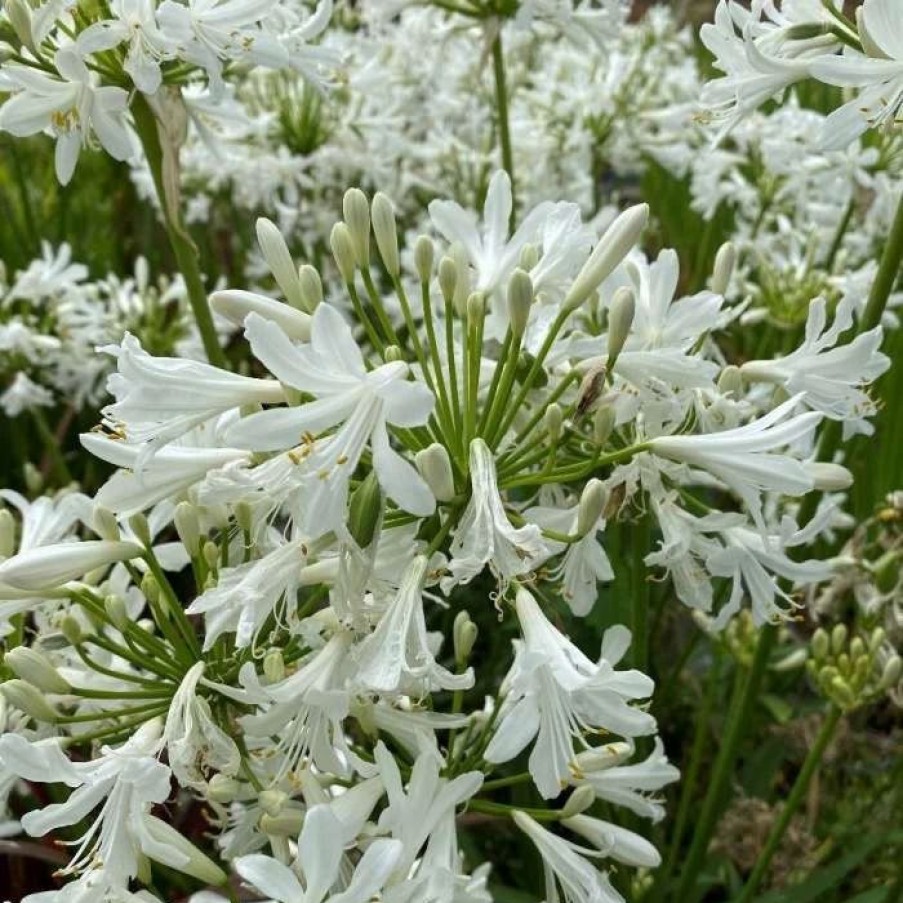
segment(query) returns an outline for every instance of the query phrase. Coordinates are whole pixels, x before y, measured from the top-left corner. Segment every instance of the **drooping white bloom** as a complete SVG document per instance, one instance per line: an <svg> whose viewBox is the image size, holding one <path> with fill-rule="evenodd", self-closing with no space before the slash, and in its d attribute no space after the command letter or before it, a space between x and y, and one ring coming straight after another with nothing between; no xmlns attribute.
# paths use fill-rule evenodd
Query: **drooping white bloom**
<svg viewBox="0 0 903 903"><path fill-rule="evenodd" d="M339 527L344 520L349 481L369 441L374 471L384 491L402 508L422 517L431 513L436 505L430 490L411 464L391 448L387 426L411 427L427 422L436 399L423 383L407 381L408 367L402 362L390 362L367 372L360 350L342 316L326 302L318 306L311 323L311 342L307 345L294 345L277 324L252 313L246 318L246 332L255 356L283 383L315 396L315 400L295 407L266 410L241 419L225 432L227 442L257 451L287 450L307 441L297 454L300 473L307 479L302 529L313 539ZM319 432L338 426L338 431L326 437L315 438Z"/></svg>
<svg viewBox="0 0 903 903"><path fill-rule="evenodd" d="M95 824L83 837L75 855L65 871L75 873L91 867L93 860L100 859L106 873L114 883L123 886L138 872L138 855L143 852L163 861L147 825L150 807L165 801L170 793L170 771L155 758L160 745L160 722L156 720L142 725L124 745L114 748L104 747L100 756L86 762L71 762L55 738L30 742L15 733L0 736L0 762L26 780L63 784L74 789L68 799L28 813L22 818L23 828L33 836L41 836L59 827L77 824L98 805L104 804ZM180 867L178 855L172 855L168 864Z"/></svg>
<svg viewBox="0 0 903 903"><path fill-rule="evenodd" d="M217 584L199 595L186 610L189 615L205 614L204 650L208 650L224 632L235 631L235 644L239 649L251 645L265 621L285 598L294 602L296 592L302 581L302 569L306 562L306 547L303 539L296 539L281 545L259 558L220 571Z"/></svg>
<svg viewBox="0 0 903 903"><path fill-rule="evenodd" d="M506 580L529 572L548 556L548 550L542 539L540 528L530 523L516 529L509 520L498 488L494 458L491 451L484 441L478 437L471 441L469 456L472 493L466 509L455 529L450 549L451 560L449 566L452 576L443 582L443 588L458 583L465 583L481 572L487 563L499 579Z"/></svg>
<svg viewBox="0 0 903 903"><path fill-rule="evenodd" d="M562 824L570 830L578 834L590 842L605 856L627 865L643 868L654 868L661 864L661 857L654 845L638 834L613 823L583 814L579 814L562 820Z"/></svg>
<svg viewBox="0 0 903 903"><path fill-rule="evenodd" d="M659 437L648 441L653 453L707 472L722 481L744 501L759 525L764 529L761 510L760 492L773 491L791 495L801 495L813 489L814 483L812 476L798 459L777 450L810 436L823 415L810 411L790 417L800 400L794 396L764 416L741 427L707 435L686 435Z"/></svg>
<svg viewBox="0 0 903 903"><path fill-rule="evenodd" d="M827 302L822 298L813 299L809 307L804 340L800 347L786 356L772 360L753 360L742 365L741 371L747 378L781 385L790 395L798 395L804 404L832 419L844 421L845 433L858 432L869 434L874 430L864 419L874 407L863 387L879 377L890 365L890 359L879 351L882 339L882 330L880 326L858 335L850 342L838 345L839 337L850 328L853 322L854 298L848 295L837 306L833 323L827 328Z"/></svg>
<svg viewBox="0 0 903 903"><path fill-rule="evenodd" d="M856 97L833 112L824 123L822 147L826 149L843 148L870 127L891 129L899 123L903 106L903 25L898 4L893 0L865 0L859 12L860 37L865 55L849 50L840 55L823 57L812 64L812 75L825 82L842 87L856 87L861 89Z"/></svg>
<svg viewBox="0 0 903 903"><path fill-rule="evenodd" d="M403 576L399 591L380 620L375 630L356 648L354 655L358 666L356 680L363 688L382 693L404 693L414 696L420 696L434 689L461 690L473 687L474 677L472 667L457 676L436 662L427 631L423 608L422 591L428 563L425 556L417 556Z"/></svg>
<svg viewBox="0 0 903 903"><path fill-rule="evenodd" d="M598 798L618 806L623 806L640 816L658 822L665 816L665 809L661 801L652 794L679 779L680 773L669 761L665 754L661 740L656 736L653 750L643 762L631 763L626 762L633 753L633 745L629 743L612 743L578 754L576 761L576 775L573 780L576 785L586 784L592 787Z"/></svg>
<svg viewBox="0 0 903 903"><path fill-rule="evenodd" d="M569 778L575 758L574 740L585 743L584 735L588 730L600 729L626 736L636 736L655 732L655 720L651 715L629 705L630 701L650 696L654 685L650 678L636 670L615 671L614 667L621 659L629 646L630 634L624 627L610 628L603 637L600 660L595 664L549 622L530 593L525 588L518 588L515 604L524 639L517 648L515 662L505 681L507 689L496 731L484 754L487 761L499 763L511 760L535 738L536 742L529 758L529 770L540 793L548 799L558 796Z"/></svg>
<svg viewBox="0 0 903 903"><path fill-rule="evenodd" d="M584 857L597 855L595 851L587 849L554 834L546 829L524 812L515 810L512 817L515 823L533 842L542 858L545 874L546 900L559 900L556 884L561 887L565 900L569 903L624 903L624 899L612 886L606 873L601 872Z"/></svg>
<svg viewBox="0 0 903 903"><path fill-rule="evenodd" d="M69 184L81 149L94 134L106 151L117 160L126 160L133 155L133 144L125 121L128 105L128 93L120 87L98 86L97 76L92 74L76 51L67 47L57 51L54 60L60 79L31 68L10 66L4 68L4 73L16 92L0 109L0 128L18 137L25 137L48 130L56 137L55 165L57 178L62 185Z"/></svg>
<svg viewBox="0 0 903 903"><path fill-rule="evenodd" d="M164 725L162 741L167 750L169 765L174 775L183 785L200 789L204 787L210 771L230 776L237 773L240 763L240 754L234 742L214 721L207 701L198 694L198 684L204 672L205 662L198 662L187 672L173 697Z"/></svg>

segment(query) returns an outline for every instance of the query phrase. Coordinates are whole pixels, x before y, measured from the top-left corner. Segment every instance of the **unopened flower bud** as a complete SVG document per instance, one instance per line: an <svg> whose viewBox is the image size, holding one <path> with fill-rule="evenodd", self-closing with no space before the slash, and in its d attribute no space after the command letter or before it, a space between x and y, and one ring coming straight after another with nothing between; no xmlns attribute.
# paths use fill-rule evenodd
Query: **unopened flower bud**
<svg viewBox="0 0 903 903"><path fill-rule="evenodd" d="M428 236L422 235L417 238L414 248L414 262L420 281L423 283L429 282L432 273L435 251L434 243Z"/></svg>
<svg viewBox="0 0 903 903"><path fill-rule="evenodd" d="M266 262L286 300L293 308L305 309L301 294L297 270L283 235L275 224L264 216L256 220L256 231L258 242Z"/></svg>
<svg viewBox="0 0 903 903"><path fill-rule="evenodd" d="M6 559L14 554L16 547L16 532L15 519L9 510L4 508L0 510L0 560Z"/></svg>
<svg viewBox="0 0 903 903"><path fill-rule="evenodd" d="M837 464L825 462L810 462L804 465L814 481L814 488L819 491L830 492L843 491L849 488L853 482L853 476L847 468Z"/></svg>
<svg viewBox="0 0 903 903"><path fill-rule="evenodd" d="M518 268L513 271L508 284L507 301L510 329L513 336L518 340L522 337L526 329L534 296L533 284L528 273Z"/></svg>
<svg viewBox="0 0 903 903"><path fill-rule="evenodd" d="M538 246L532 243L527 243L521 250L518 262L518 266L522 269L529 272L538 264L540 257L540 250Z"/></svg>
<svg viewBox="0 0 903 903"><path fill-rule="evenodd" d="M899 655L893 654L886 661L881 674L878 684L879 691L883 691L894 687L900 680L903 675L903 659Z"/></svg>
<svg viewBox="0 0 903 903"><path fill-rule="evenodd" d="M617 766L628 760L634 751L632 745L622 741L618 741L600 746L578 753L574 762L577 772L583 774L589 774Z"/></svg>
<svg viewBox="0 0 903 903"><path fill-rule="evenodd" d="M419 472L437 500L443 502L449 502L455 495L454 479L450 457L445 447L438 443L433 443L425 449L420 450L415 455L415 464Z"/></svg>
<svg viewBox="0 0 903 903"><path fill-rule="evenodd" d="M375 472L371 471L352 493L350 498L348 527L352 536L361 548L367 548L373 540L383 509L383 502L382 493Z"/></svg>
<svg viewBox="0 0 903 903"><path fill-rule="evenodd" d="M440 290L444 299L447 303L451 303L454 297L457 280L457 267L454 260L450 257L444 255L439 262L438 275Z"/></svg>
<svg viewBox="0 0 903 903"><path fill-rule="evenodd" d="M851 658L855 660L864 656L866 652L866 648L865 643L861 637L857 636L852 639L849 648L849 653Z"/></svg>
<svg viewBox="0 0 903 903"><path fill-rule="evenodd" d="M44 483L44 477L40 470L31 462L26 462L23 466L23 476L28 493L34 496L38 495L43 491Z"/></svg>
<svg viewBox="0 0 903 903"><path fill-rule="evenodd" d="M277 816L282 810L288 799L287 794L280 790L273 788L262 790L258 796L259 805L264 812L271 816Z"/></svg>
<svg viewBox="0 0 903 903"><path fill-rule="evenodd" d="M369 267L370 207L365 194L359 188L350 188L345 193L343 200L343 215L349 231L357 264L362 269Z"/></svg>
<svg viewBox="0 0 903 903"><path fill-rule="evenodd" d="M59 717L57 712L47 701L45 697L35 686L20 679L13 679L0 684L0 691L11 705L37 721L48 723L55 723Z"/></svg>
<svg viewBox="0 0 903 903"><path fill-rule="evenodd" d="M816 660L822 660L826 658L830 651L830 638L827 632L823 628L819 627L812 636L811 643L812 652Z"/></svg>
<svg viewBox="0 0 903 903"><path fill-rule="evenodd" d="M404 356L400 347L396 345L388 345L384 352L384 360L388 363L402 361L404 360Z"/></svg>
<svg viewBox="0 0 903 903"><path fill-rule="evenodd" d="M593 478L587 482L581 495L578 508L577 525L577 532L579 536L583 537L595 530L606 504L607 498L607 493L603 484L599 479Z"/></svg>
<svg viewBox="0 0 903 903"><path fill-rule="evenodd" d="M8 18L18 40L36 56L40 55L35 46L32 29L32 19L31 8L25 0L7 0L4 4Z"/></svg>
<svg viewBox="0 0 903 903"><path fill-rule="evenodd" d="M178 535L189 556L193 558L197 556L201 543L200 522L197 509L191 502L183 501L177 505L174 514L173 521Z"/></svg>
<svg viewBox="0 0 903 903"><path fill-rule="evenodd" d="M600 446L605 446L614 429L615 423L615 411L611 406L605 405L597 410L594 416L593 427L593 439L596 444Z"/></svg>
<svg viewBox="0 0 903 903"><path fill-rule="evenodd" d="M318 305L323 301L323 289L320 275L316 268L307 263L298 268L298 279L300 287L300 295L303 309L312 314Z"/></svg>
<svg viewBox="0 0 903 903"><path fill-rule="evenodd" d="M124 599L120 595L110 594L104 600L104 610L107 617L112 625L122 633L126 630L131 621ZM156 590L158 585L154 579L150 574L145 576L150 576ZM142 583L142 589L144 589L144 580ZM154 589L150 590L153 594Z"/></svg>
<svg viewBox="0 0 903 903"><path fill-rule="evenodd" d="M304 817L303 810L299 809L288 809L275 816L266 814L262 815L259 821L259 828L266 835L273 836L297 838L303 825Z"/></svg>
<svg viewBox="0 0 903 903"><path fill-rule="evenodd" d="M602 236L588 259L578 274L563 302L562 311L571 312L584 303L593 291L612 273L615 268L625 257L639 238L648 221L649 209L648 205L643 204L630 208L619 215Z"/></svg>
<svg viewBox="0 0 903 903"><path fill-rule="evenodd" d="M846 625L839 623L833 629L831 633L831 646L834 654L838 655L842 652L846 645L848 637L848 631Z"/></svg>
<svg viewBox="0 0 903 903"><path fill-rule="evenodd" d="M68 693L71 689L70 685L43 654L29 647L19 646L9 651L4 658L5 662L19 678L40 690L49 693Z"/></svg>
<svg viewBox="0 0 903 903"><path fill-rule="evenodd" d="M115 542L120 540L121 536L118 522L112 511L100 505L95 503L92 513L92 525L94 532L104 540Z"/></svg>
<svg viewBox="0 0 903 903"><path fill-rule="evenodd" d="M285 675L285 664L283 655L281 650L277 648L273 648L268 651L265 656L263 662L263 672L269 683L274 684L284 679Z"/></svg>
<svg viewBox="0 0 903 903"><path fill-rule="evenodd" d="M843 708L852 708L856 706L858 700L855 693L846 681L841 676L836 676L830 681L829 688L831 694L835 701Z"/></svg>
<svg viewBox="0 0 903 903"><path fill-rule="evenodd" d="M295 292L298 296L297 303L288 303L261 295L255 292L233 289L220 290L211 294L209 298L210 307L218 314L239 327L243 327L249 314L253 313L278 325L287 336L296 341L308 341L310 337L311 320L301 296L299 283Z"/></svg>
<svg viewBox="0 0 903 903"><path fill-rule="evenodd" d="M223 774L214 774L207 784L206 790L206 794L208 798L216 802L223 803L229 803L233 801L240 795L242 787L241 783L234 778Z"/></svg>
<svg viewBox="0 0 903 903"><path fill-rule="evenodd" d="M563 413L561 407L556 403L552 403L545 410L544 417L545 428L551 443L555 443L560 437L562 433L563 421Z"/></svg>
<svg viewBox="0 0 903 903"><path fill-rule="evenodd" d="M591 807L595 801L596 797L594 789L589 784L584 784L575 788L560 811L560 819L566 819L571 818L582 813Z"/></svg>
<svg viewBox="0 0 903 903"><path fill-rule="evenodd" d="M635 313L635 296L632 289L625 287L621 287L616 292L610 304L608 319L608 354L607 365L609 372L613 369L618 357L622 351L631 330Z"/></svg>
<svg viewBox="0 0 903 903"><path fill-rule="evenodd" d="M891 593L901 580L901 556L898 551L890 550L880 557L873 565L873 572L876 586L881 593Z"/></svg>
<svg viewBox="0 0 903 903"><path fill-rule="evenodd" d="M742 375L740 369L734 365L728 365L722 370L717 383L717 388L722 395L730 395L736 398L742 393L743 385Z"/></svg>
<svg viewBox="0 0 903 903"><path fill-rule="evenodd" d="M77 646L82 642L84 635L81 625L77 619L70 614L66 614L62 619L59 626L62 633L71 646Z"/></svg>
<svg viewBox="0 0 903 903"><path fill-rule="evenodd" d="M711 292L723 296L727 291L736 264L737 256L736 247L730 241L721 245L716 255L710 284Z"/></svg>
<svg viewBox="0 0 903 903"><path fill-rule="evenodd" d="M157 604L161 596L161 590L158 582L152 573L146 573L141 580L141 589L143 594L150 604Z"/></svg>
<svg viewBox="0 0 903 903"><path fill-rule="evenodd" d="M218 568L220 557L220 548L217 543L212 540L208 540L203 543L202 550L202 555L207 566L213 571Z"/></svg>
<svg viewBox="0 0 903 903"><path fill-rule="evenodd" d="M466 611L460 611L455 617L453 625L453 643L456 662L460 665L465 664L469 658L478 635L478 628Z"/></svg>
<svg viewBox="0 0 903 903"><path fill-rule="evenodd" d="M879 626L874 629L869 637L868 644L869 651L873 653L877 652L879 648L883 645L887 635L885 629Z"/></svg>
<svg viewBox="0 0 903 903"><path fill-rule="evenodd" d="M399 276L400 270L397 229L393 204L389 198L381 192L377 192L374 197L371 206L372 227L379 252L388 273L393 278Z"/></svg>
<svg viewBox="0 0 903 903"><path fill-rule="evenodd" d="M132 542L111 542L102 540L79 542L68 542L36 547L20 552L0 564L0 584L28 591L54 588L98 569L107 567L116 562L136 557L142 553L141 547Z"/></svg>
<svg viewBox="0 0 903 903"><path fill-rule="evenodd" d="M143 829L155 843L147 846L146 851L153 859L155 850L173 851L178 854L175 858L169 851L164 863L208 885L217 886L224 885L228 877L224 871L194 845L179 831L159 818L144 812L141 817Z"/></svg>
<svg viewBox="0 0 903 903"><path fill-rule="evenodd" d="M141 511L129 517L128 523L136 538L145 548L150 548L152 544L152 539L148 523L147 518Z"/></svg>
<svg viewBox="0 0 903 903"><path fill-rule="evenodd" d="M353 284L356 264L356 256L354 244L349 228L345 223L335 223L330 235L330 246L338 269L343 280L347 284Z"/></svg>
<svg viewBox="0 0 903 903"><path fill-rule="evenodd" d="M770 669L776 672L788 672L805 666L810 657L806 648L799 648L794 650L776 662Z"/></svg>

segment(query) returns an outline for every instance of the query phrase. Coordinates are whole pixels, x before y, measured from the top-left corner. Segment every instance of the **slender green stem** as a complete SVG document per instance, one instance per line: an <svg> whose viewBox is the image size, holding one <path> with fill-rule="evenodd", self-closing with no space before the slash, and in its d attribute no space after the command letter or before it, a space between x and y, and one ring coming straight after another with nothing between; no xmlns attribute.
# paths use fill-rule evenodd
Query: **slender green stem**
<svg viewBox="0 0 903 903"><path fill-rule="evenodd" d="M875 281L872 286L867 304L859 325L860 333L869 330L880 324L886 306L900 272L903 261L903 197L900 198L891 231L883 251Z"/></svg>
<svg viewBox="0 0 903 903"><path fill-rule="evenodd" d="M826 748L833 737L842 714L841 710L833 705L821 727L815 741L805 759L801 770L781 811L768 836L765 846L739 896L735 903L749 903L766 873L790 823L792 818L802 802L812 778L820 764Z"/></svg>
<svg viewBox="0 0 903 903"><path fill-rule="evenodd" d="M156 116L142 94L136 91L132 109L137 134L143 147L154 182L167 234L180 271L184 279L190 303L208 360L218 367L227 367L226 358L217 338L203 280L199 269L197 249L186 231L180 210L175 208L166 192L163 169L163 153L158 132Z"/></svg>
<svg viewBox="0 0 903 903"><path fill-rule="evenodd" d="M649 550L651 539L650 519L644 516L632 529L633 556L632 565L632 599L631 603L632 629L631 657L634 667L643 672L647 672L649 645L649 632L648 625L650 602L650 585L646 577L647 568L644 559Z"/></svg>
<svg viewBox="0 0 903 903"><path fill-rule="evenodd" d="M855 210L855 204L852 200L848 205L835 234L830 248L825 260L824 267L826 271L830 273L833 268L834 263L841 247L843 239L848 229Z"/></svg>
<svg viewBox="0 0 903 903"><path fill-rule="evenodd" d="M723 799L730 782L744 730L748 725L753 703L756 698L776 634L776 628L769 625L760 630L755 654L749 669L738 669L735 679L722 738L691 843L676 890L672 899L681 903L692 903L698 895L696 880L709 847L711 838L722 808Z"/></svg>
<svg viewBox="0 0 903 903"><path fill-rule="evenodd" d="M523 772L508 777L497 779L483 783L481 787L481 791L488 791L526 783L531 783L533 779L531 774L527 772Z"/></svg>
<svg viewBox="0 0 903 903"><path fill-rule="evenodd" d="M72 480L70 472L63 456L61 443L50 428L42 410L37 407L33 407L31 412L53 472L60 485L68 485Z"/></svg>
<svg viewBox="0 0 903 903"><path fill-rule="evenodd" d="M501 32L501 23L497 23L498 29L492 45L493 69L495 85L495 95L498 120L499 140L503 167L508 174L511 184L512 205L511 216L513 221L516 205L516 195L514 166L510 130L507 82Z"/></svg>

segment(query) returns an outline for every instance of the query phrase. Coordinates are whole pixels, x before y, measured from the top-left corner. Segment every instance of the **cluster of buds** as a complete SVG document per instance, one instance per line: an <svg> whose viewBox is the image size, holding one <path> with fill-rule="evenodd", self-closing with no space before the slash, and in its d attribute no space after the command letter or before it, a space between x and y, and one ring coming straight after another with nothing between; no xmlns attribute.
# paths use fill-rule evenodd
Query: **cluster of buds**
<svg viewBox="0 0 903 903"><path fill-rule="evenodd" d="M822 694L843 711L851 711L869 703L896 686L903 674L903 658L885 649L886 634L883 628L877 627L866 637L853 633L843 624L837 624L830 633L823 628L816 629L811 641L811 657L807 664L809 672Z"/></svg>

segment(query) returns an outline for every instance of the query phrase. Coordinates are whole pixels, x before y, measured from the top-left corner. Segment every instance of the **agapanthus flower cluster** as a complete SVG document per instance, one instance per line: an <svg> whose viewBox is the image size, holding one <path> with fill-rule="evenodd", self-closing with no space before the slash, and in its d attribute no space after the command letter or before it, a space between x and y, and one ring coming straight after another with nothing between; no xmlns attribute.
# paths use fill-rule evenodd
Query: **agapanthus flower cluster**
<svg viewBox="0 0 903 903"><path fill-rule="evenodd" d="M350 189L329 238L337 281L295 261L273 223L257 222L260 251L283 298L227 288L210 296L213 310L240 328L252 366L243 374L182 357L154 355L132 333L101 350L116 360L100 425L81 437L85 450L117 468L92 499L72 492L31 502L11 494L1 519L0 612L6 633L35 627L4 659L0 786L7 794L17 779L66 785L65 798L23 816L22 829L35 837L89 820L65 869L65 887L27 900L147 900L153 862L183 872L210 889L237 878L273 901L489 900L490 863L480 861L478 825L464 846L459 833L471 814L526 835L543 861L548 900L619 901L613 867L655 868L661 856L647 839L611 819L622 809L655 821L665 814L658 794L679 775L667 758L650 708L655 683L639 668L627 626L609 626L597 648L579 648L562 624L593 611L599 583L614 576L605 548L606 527L648 510L661 532L645 561L670 577L676 597L716 630L745 607L756 624L775 623L799 606L794 590L829 578L832 563L793 555L833 522L830 504L805 524L793 520L800 497L850 485L845 467L814 462L813 434L824 418L859 423L868 382L884 368L879 329L838 348L851 307L828 315L815 299L804 344L783 358L740 369L724 366L717 338L738 314L720 294L729 279L724 254L710 290L679 296L677 255L666 249L650 260L636 248L649 218L645 204L626 209L601 230L584 223L576 203L544 201L513 220L510 177L497 171L479 213L444 199L429 204L431 232L400 248L392 200ZM164 804L203 800L217 849L208 856L160 815Z"/></svg>
<svg viewBox="0 0 903 903"><path fill-rule="evenodd" d="M57 0L37 4L14 0L4 5L2 20L14 39L0 66L0 93L8 95L0 108L0 129L20 137L46 132L56 138L55 171L61 184L70 182L82 147L97 144L118 161L140 156L141 142L135 132L134 108L144 102L177 138L190 119L198 117L225 92L229 75L256 66L300 71L313 81L322 81L325 66L335 62L311 43L327 27L332 11L332 0L322 0L314 9L286 0L161 0L117 0L93 8ZM181 92L187 85L195 90L190 94Z"/></svg>
<svg viewBox="0 0 903 903"><path fill-rule="evenodd" d="M133 275L124 278L112 273L101 279L91 281L87 267L73 259L70 247L65 244L55 248L45 241L41 255L20 272L0 280L0 405L6 417L14 418L25 412L66 406L74 415L85 408L96 408L103 398L105 378L115 364L115 358L97 353L96 347L119 341L124 331L140 332L151 347L189 357L203 356L187 300L183 281L180 277L152 280L146 260L138 258ZM225 337L231 324L222 319L218 326Z"/></svg>

